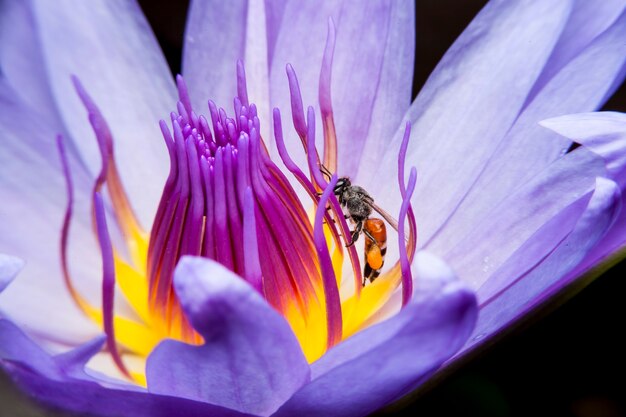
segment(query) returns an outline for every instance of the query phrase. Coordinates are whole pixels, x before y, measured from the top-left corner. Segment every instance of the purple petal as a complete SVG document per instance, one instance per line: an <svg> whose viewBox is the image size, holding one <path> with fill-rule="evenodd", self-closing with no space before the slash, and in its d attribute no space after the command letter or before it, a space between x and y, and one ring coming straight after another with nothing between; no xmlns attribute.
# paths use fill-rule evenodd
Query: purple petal
<svg viewBox="0 0 626 417"><path fill-rule="evenodd" d="M66 352L57 355L53 357L55 364L67 379L73 379L94 382L108 388L128 390L140 392L146 392L145 388L141 387L130 382L126 379L122 380L102 373L91 368L87 368L87 363L96 357L98 354L107 356L107 361L111 361L108 353L101 352L106 340L106 335L101 335Z"/></svg>
<svg viewBox="0 0 626 417"><path fill-rule="evenodd" d="M56 147L54 130L44 119L40 118L4 84L0 83L0 134L3 144L0 154L0 195L12 203L0 205L0 252L9 253L24 260L26 265L18 278L0 296L0 310L18 323L26 326L39 335L67 342L83 341L95 335L96 327L79 312L65 288L61 274L59 241L66 207L66 187ZM74 206L75 220L70 231L70 261L73 274L79 278L78 289L93 301L97 299L100 278L92 265L98 265L98 248L92 234L88 176L73 154L69 153L77 193Z"/></svg>
<svg viewBox="0 0 626 417"><path fill-rule="evenodd" d="M355 175L371 126L369 120L382 120L377 129L396 129L410 100L414 47L414 6L412 2L373 1L369 2L348 1L344 2L289 2L284 10L283 25L278 37L270 74L271 80L270 86L272 105L280 108L286 119L290 119L290 96L284 73L285 64L291 63L298 75L305 105L317 105L320 74L327 34L328 18L332 18L336 24L336 40L332 70L331 93L334 113L342 117L335 117L339 155L339 172L343 175ZM287 145L290 153L300 166L304 160L298 151L299 143L290 141ZM374 130L371 135L372 140L380 131ZM322 126L321 120L318 116L317 125Z"/></svg>
<svg viewBox="0 0 626 417"><path fill-rule="evenodd" d="M596 177L605 174L604 165L599 157L583 148L581 148L565 156L537 175L528 183L491 211L484 214L483 220L477 224L468 236L448 251L446 257L462 279L469 283L474 288L478 288L520 247L541 227L594 188ZM561 236L569 231L567 222L560 225Z"/></svg>
<svg viewBox="0 0 626 417"><path fill-rule="evenodd" d="M100 165L100 155L95 138L87 119L87 112L79 100L70 80L70 75L76 75L102 111L110 126L115 140L115 154L124 184L128 189L131 202L145 227L152 221L167 171L167 155L161 142L158 120L168 113L175 101L175 86L161 51L138 5L133 2L101 0L87 4L64 1L57 2L33 1L33 13L38 24L39 38L48 79L59 111L83 159L95 175Z"/></svg>
<svg viewBox="0 0 626 417"><path fill-rule="evenodd" d="M573 269L604 235L613 223L621 207L621 199L619 187L612 181L599 178L592 197L585 211L572 231L555 250L546 257L539 265L486 304L481 306L479 318L472 340L464 347L464 351L475 348L506 327L512 322L527 314L531 310L547 300L571 282L574 277L565 275Z"/></svg>
<svg viewBox="0 0 626 417"><path fill-rule="evenodd" d="M590 200L593 191L589 191L563 209L551 218L528 238L502 265L495 269L492 265L490 257L486 262L482 259L482 264L487 270L492 269L488 279L478 288L477 293L480 304L484 303L496 296L536 267L567 238L579 220Z"/></svg>
<svg viewBox="0 0 626 417"><path fill-rule="evenodd" d="M0 319L0 365L4 366L6 361L17 362L30 369L50 378L59 379L63 377L52 358L23 333L19 328L8 320L4 319Z"/></svg>
<svg viewBox="0 0 626 417"><path fill-rule="evenodd" d="M14 382L34 400L55 410L75 413L77 415L84 415L104 417L167 417L200 416L243 417L252 415L209 404L174 397L150 394L150 393L105 388L94 383L75 380L57 381L46 378L17 366L7 366L7 370Z"/></svg>
<svg viewBox="0 0 626 417"><path fill-rule="evenodd" d="M519 2L500 1L488 3L443 57L417 98L407 116L411 119L412 129L407 158L408 164L417 166L420 177L415 194L415 211L421 242L427 242L448 217L470 188L499 143L513 124L524 104L528 93L547 60L568 16L570 2ZM375 198L399 202L398 193L392 194L386 186L388 182L375 177L380 170L372 169L370 180L373 185L370 189ZM384 166L394 164L397 159L397 148L388 150L388 156L380 163ZM397 205L385 208L393 212L397 210ZM398 145L402 136L401 131L396 137Z"/></svg>
<svg viewBox="0 0 626 417"><path fill-rule="evenodd" d="M35 29L37 25L28 1L11 0L0 3L0 73L13 88L18 96L34 109L41 109L40 116L51 122L58 131L62 131L62 123L58 113L46 77L45 68L37 32Z"/></svg>
<svg viewBox="0 0 626 417"><path fill-rule="evenodd" d="M543 119L568 113L593 110L599 107L619 84L624 75L624 66L626 62L623 40L626 36L626 13L610 28L590 44L574 59L570 62L543 87L526 107L510 131L495 151L471 190L439 233L429 245L428 249L437 253L446 246L463 238L478 219L509 195L511 190L528 181L532 176L563 155L569 147L571 142L541 127L538 122Z"/></svg>
<svg viewBox="0 0 626 417"><path fill-rule="evenodd" d="M163 341L153 352L148 359L146 370L149 391L153 393L183 397L245 412L268 415L275 410L309 379L309 368L298 343L286 321L263 300L259 294L242 279L215 262L201 258L183 257L176 269L174 281L176 292L191 323L204 338L205 345L193 346L174 341Z"/></svg>
<svg viewBox="0 0 626 417"><path fill-rule="evenodd" d="M415 12L413 2L392 2L391 16L389 18L391 22L388 35L386 48L372 112L372 120L364 143L353 138L342 143L347 148L343 155L350 155L354 151L360 150L361 154L356 177L358 182L361 175L368 176L362 172L372 171L372 167L377 165L380 157L389 146L389 141L398 129L402 128L403 113L410 102L411 96L415 55Z"/></svg>
<svg viewBox="0 0 626 417"><path fill-rule="evenodd" d="M25 263L22 259L4 254L0 253L0 293L6 288L23 268Z"/></svg>
<svg viewBox="0 0 626 417"><path fill-rule="evenodd" d="M343 320L340 296L336 277L324 232L323 223L330 196L334 191L338 179L336 174L333 174L326 188L320 197L316 210L314 224L314 241L321 272L326 312L327 330L327 347L330 348L342 340L342 324Z"/></svg>
<svg viewBox="0 0 626 417"><path fill-rule="evenodd" d="M84 368L89 360L102 350L106 340L106 336L101 335L84 344L81 345L67 352L58 355L53 358L56 364L66 375L77 378L85 378L86 376Z"/></svg>
<svg viewBox="0 0 626 417"><path fill-rule="evenodd" d="M598 112L594 113L574 114L541 121L541 125L563 136L581 144L602 157L605 161L609 174L622 186L626 181L625 171L626 167L626 114L614 112Z"/></svg>
<svg viewBox="0 0 626 417"><path fill-rule="evenodd" d="M190 92L193 105L200 109L205 109L207 99L211 99L221 106L230 104L237 91L235 65L238 60L243 60L246 67L247 82L250 101L256 104L262 121L262 138L269 139L269 123L265 122L270 120L269 86L268 82L270 65L272 61L277 34L281 24L285 0L271 1L231 2L215 1L192 1L188 17L183 58L183 73L187 82L195 88Z"/></svg>
<svg viewBox="0 0 626 417"><path fill-rule="evenodd" d="M542 124L558 133L578 142L604 158L608 170L614 180L621 186L626 182L626 160L624 159L626 143L626 119L623 113L604 112L575 115L570 115L543 121ZM626 211L623 210L608 234L602 240L570 274L574 277L581 275L601 262L615 263L624 253L615 253L626 245ZM626 204L626 195L622 195L622 205Z"/></svg>
<svg viewBox="0 0 626 417"><path fill-rule="evenodd" d="M413 299L394 317L360 332L338 345L312 365L313 380L294 395L278 412L275 416L342 416L365 415L395 399L420 378L430 374L462 346L473 329L477 313L476 299L472 293L456 280L453 273L447 265L434 256L422 252L417 255L413 265L413 274L416 279L416 291Z"/></svg>
<svg viewBox="0 0 626 417"><path fill-rule="evenodd" d="M92 340L69 351L55 356L51 356L39 346L18 327L7 319L0 319L0 368L10 363L17 365L23 369L27 369L43 378L48 378L56 380L66 380L74 378L89 381L106 383L114 387L126 389L146 391L143 388L104 376L95 371L85 369L87 362L102 349L104 337L97 337ZM89 372L99 377L90 376Z"/></svg>
<svg viewBox="0 0 626 417"><path fill-rule="evenodd" d="M571 14L552 55L546 65L534 88L535 92L539 91L550 79L586 47L597 36L609 27L622 13L626 5L626 0L606 0L601 2L575 1Z"/></svg>
<svg viewBox="0 0 626 417"><path fill-rule="evenodd" d="M190 92L192 105L201 111L206 109L206 103L209 98L219 106L224 107L231 102L237 91L236 69L235 65L237 61L244 58L246 42L246 27L248 7L248 2L198 1L193 1L189 9L185 37L182 70L186 82L194 87Z"/></svg>
<svg viewBox="0 0 626 417"><path fill-rule="evenodd" d="M52 358L24 334L17 326L6 320L0 319L0 368L33 400L51 409L83 415L145 417L161 416L165 417L180 416L203 415L234 417L248 415L231 410L208 404L172 397L150 394L137 387L128 387L105 378L100 382L115 385L113 390L95 383L96 379L89 377L82 372L83 364L102 346L102 339L95 339L91 342L72 351Z"/></svg>

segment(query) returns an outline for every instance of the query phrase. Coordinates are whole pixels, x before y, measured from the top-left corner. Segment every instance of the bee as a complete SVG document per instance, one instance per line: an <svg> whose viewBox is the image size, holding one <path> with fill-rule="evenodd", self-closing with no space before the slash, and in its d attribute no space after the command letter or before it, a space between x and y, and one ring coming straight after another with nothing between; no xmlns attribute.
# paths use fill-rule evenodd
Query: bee
<svg viewBox="0 0 626 417"><path fill-rule="evenodd" d="M365 247L364 252L365 262L363 287L368 280L372 282L379 276L384 262L387 241L386 226L380 218L371 218L372 212L376 211L393 227L397 230L397 222L387 213L375 204L374 200L366 190L359 186L353 185L348 177L343 177L338 179L333 191L341 206L346 210L345 217L354 225L354 229L351 233L351 240L347 247L352 246L358 239L362 232L365 236Z"/></svg>

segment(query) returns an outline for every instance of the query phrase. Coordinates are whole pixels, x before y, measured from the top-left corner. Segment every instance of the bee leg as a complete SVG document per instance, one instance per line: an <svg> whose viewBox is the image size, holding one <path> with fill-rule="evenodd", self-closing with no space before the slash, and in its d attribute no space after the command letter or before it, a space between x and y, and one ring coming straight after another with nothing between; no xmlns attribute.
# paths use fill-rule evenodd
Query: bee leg
<svg viewBox="0 0 626 417"><path fill-rule="evenodd" d="M362 221L358 221L355 228L351 233L351 242L345 246L349 247L353 245L357 241L360 234L363 228L363 223Z"/></svg>
<svg viewBox="0 0 626 417"><path fill-rule="evenodd" d="M366 228L363 232L376 246L380 246L379 243L371 234Z"/></svg>
<svg viewBox="0 0 626 417"><path fill-rule="evenodd" d="M331 218L333 224L336 224L336 220L333 218ZM322 222L325 224L327 224L327 221L325 220Z"/></svg>

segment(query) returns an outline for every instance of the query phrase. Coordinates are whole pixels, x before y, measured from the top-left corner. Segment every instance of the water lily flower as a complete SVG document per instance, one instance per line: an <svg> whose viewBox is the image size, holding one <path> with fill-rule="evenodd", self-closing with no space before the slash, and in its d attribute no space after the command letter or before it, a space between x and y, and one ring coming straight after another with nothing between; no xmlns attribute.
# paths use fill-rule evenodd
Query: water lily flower
<svg viewBox="0 0 626 417"><path fill-rule="evenodd" d="M0 210L0 366L27 395L50 408L103 416L242 415L366 415L408 393L463 358L591 270L614 260L626 243L622 210L624 115L591 112L600 107L624 78L626 21L625 1L489 2L450 49L411 105L415 5L409 2L193 2L188 16L182 76L173 80L142 13L133 1L7 1L0 4L0 188L4 202ZM379 278L364 285L359 243L372 237L364 234L351 246L351 218L335 190L344 177L363 187L388 214L387 255ZM375 242L382 256L385 242Z"/></svg>

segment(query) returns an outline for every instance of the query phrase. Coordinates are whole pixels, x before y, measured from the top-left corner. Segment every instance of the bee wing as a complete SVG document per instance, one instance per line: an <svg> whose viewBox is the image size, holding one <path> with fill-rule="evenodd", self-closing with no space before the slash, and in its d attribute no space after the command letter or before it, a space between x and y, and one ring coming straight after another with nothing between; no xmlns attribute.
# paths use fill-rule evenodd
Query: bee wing
<svg viewBox="0 0 626 417"><path fill-rule="evenodd" d="M392 216L387 212L372 201L368 201L368 203L372 208L374 210L384 218L387 222L394 230L398 231L398 221ZM405 237L405 239L408 243L408 237Z"/></svg>
<svg viewBox="0 0 626 417"><path fill-rule="evenodd" d="M368 201L368 203L371 207L374 210L384 218L387 222L394 230L398 231L398 223L396 219L387 212L372 201Z"/></svg>

